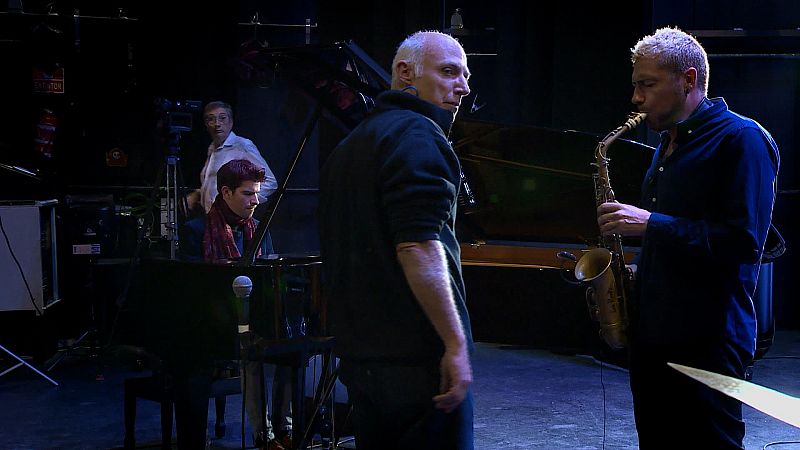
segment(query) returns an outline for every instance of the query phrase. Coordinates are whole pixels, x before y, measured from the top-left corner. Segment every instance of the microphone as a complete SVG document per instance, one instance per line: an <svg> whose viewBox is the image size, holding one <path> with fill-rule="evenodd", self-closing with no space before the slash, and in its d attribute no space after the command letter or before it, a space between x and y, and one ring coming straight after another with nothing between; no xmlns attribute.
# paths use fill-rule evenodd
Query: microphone
<svg viewBox="0 0 800 450"><path fill-rule="evenodd" d="M249 332L249 301L253 286L251 279L246 276L237 276L232 283L232 288L236 297L237 297L238 328L239 333Z"/></svg>

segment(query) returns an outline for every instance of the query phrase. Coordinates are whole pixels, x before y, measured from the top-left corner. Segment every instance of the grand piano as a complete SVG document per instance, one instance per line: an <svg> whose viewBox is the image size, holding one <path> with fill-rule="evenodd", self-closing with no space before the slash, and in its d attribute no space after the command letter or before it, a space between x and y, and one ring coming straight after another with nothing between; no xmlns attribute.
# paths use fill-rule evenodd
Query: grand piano
<svg viewBox="0 0 800 450"><path fill-rule="evenodd" d="M595 147L601 136L570 130L561 130L458 119L454 125L452 133L454 148L461 161L465 184L460 198L458 226L467 299L475 340L534 346L569 352L603 352L595 325L590 321L585 301L585 287L577 284L571 274L572 264L556 255L566 251L578 257L598 242L592 165ZM640 185L653 154L653 148L630 140L618 139L609 148L611 183L618 200L633 203L638 201ZM637 253L638 240L633 239L624 241L628 261Z"/></svg>

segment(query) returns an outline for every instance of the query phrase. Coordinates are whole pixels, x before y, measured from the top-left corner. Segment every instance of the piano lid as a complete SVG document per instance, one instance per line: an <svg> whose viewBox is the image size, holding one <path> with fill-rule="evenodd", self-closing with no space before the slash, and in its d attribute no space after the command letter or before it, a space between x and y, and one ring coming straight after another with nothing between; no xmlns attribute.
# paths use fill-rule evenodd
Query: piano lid
<svg viewBox="0 0 800 450"><path fill-rule="evenodd" d="M603 136L569 130L556 130L531 126L511 125L462 119L455 122L451 136L454 148L461 161L463 170L472 198L467 198L463 186L460 200L459 237L462 242L479 241L515 241L573 243L596 242L597 232L593 180L594 149ZM653 148L633 141L618 139L609 148L611 184L619 201L638 204L641 184L653 154Z"/></svg>
<svg viewBox="0 0 800 450"><path fill-rule="evenodd" d="M344 41L331 44L307 45L295 47L242 49L237 62L240 78L266 88L279 77L297 84L305 92L313 97L351 129L357 125L374 105L374 97L391 87L391 76L352 41Z"/></svg>

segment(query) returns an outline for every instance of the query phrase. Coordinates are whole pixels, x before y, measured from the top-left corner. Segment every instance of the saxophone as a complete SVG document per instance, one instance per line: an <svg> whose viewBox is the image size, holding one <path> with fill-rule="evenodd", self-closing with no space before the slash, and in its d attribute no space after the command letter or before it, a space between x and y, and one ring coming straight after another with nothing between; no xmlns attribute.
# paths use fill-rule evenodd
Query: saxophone
<svg viewBox="0 0 800 450"><path fill-rule="evenodd" d="M575 276L578 280L590 283L586 291L586 299L591 319L600 324L600 337L613 349L621 349L627 346L627 328L628 322L627 309L634 279L632 271L625 265L621 235L614 234L610 236L599 236L599 246L585 253L577 263L574 270ZM591 164L598 169L593 175L596 206L616 200L610 183L608 167L610 159L606 157L608 148L619 136L639 125L646 118L646 113L631 113L625 123L612 131L598 143L595 149L595 162Z"/></svg>

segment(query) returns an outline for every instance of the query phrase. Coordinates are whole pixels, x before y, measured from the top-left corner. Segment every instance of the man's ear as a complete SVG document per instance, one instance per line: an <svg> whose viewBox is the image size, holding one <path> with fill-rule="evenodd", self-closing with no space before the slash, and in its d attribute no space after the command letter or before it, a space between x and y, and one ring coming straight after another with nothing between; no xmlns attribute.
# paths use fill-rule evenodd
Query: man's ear
<svg viewBox="0 0 800 450"><path fill-rule="evenodd" d="M398 78L403 85L406 86L412 85L415 77L414 71L414 67L405 60L401 60L396 63L395 68Z"/></svg>
<svg viewBox="0 0 800 450"><path fill-rule="evenodd" d="M220 193L223 195L223 198L229 198L232 196L233 192L228 186L222 186Z"/></svg>
<svg viewBox="0 0 800 450"><path fill-rule="evenodd" d="M683 79L685 87L688 91L690 91L697 87L697 69L693 67L690 67L683 72Z"/></svg>

